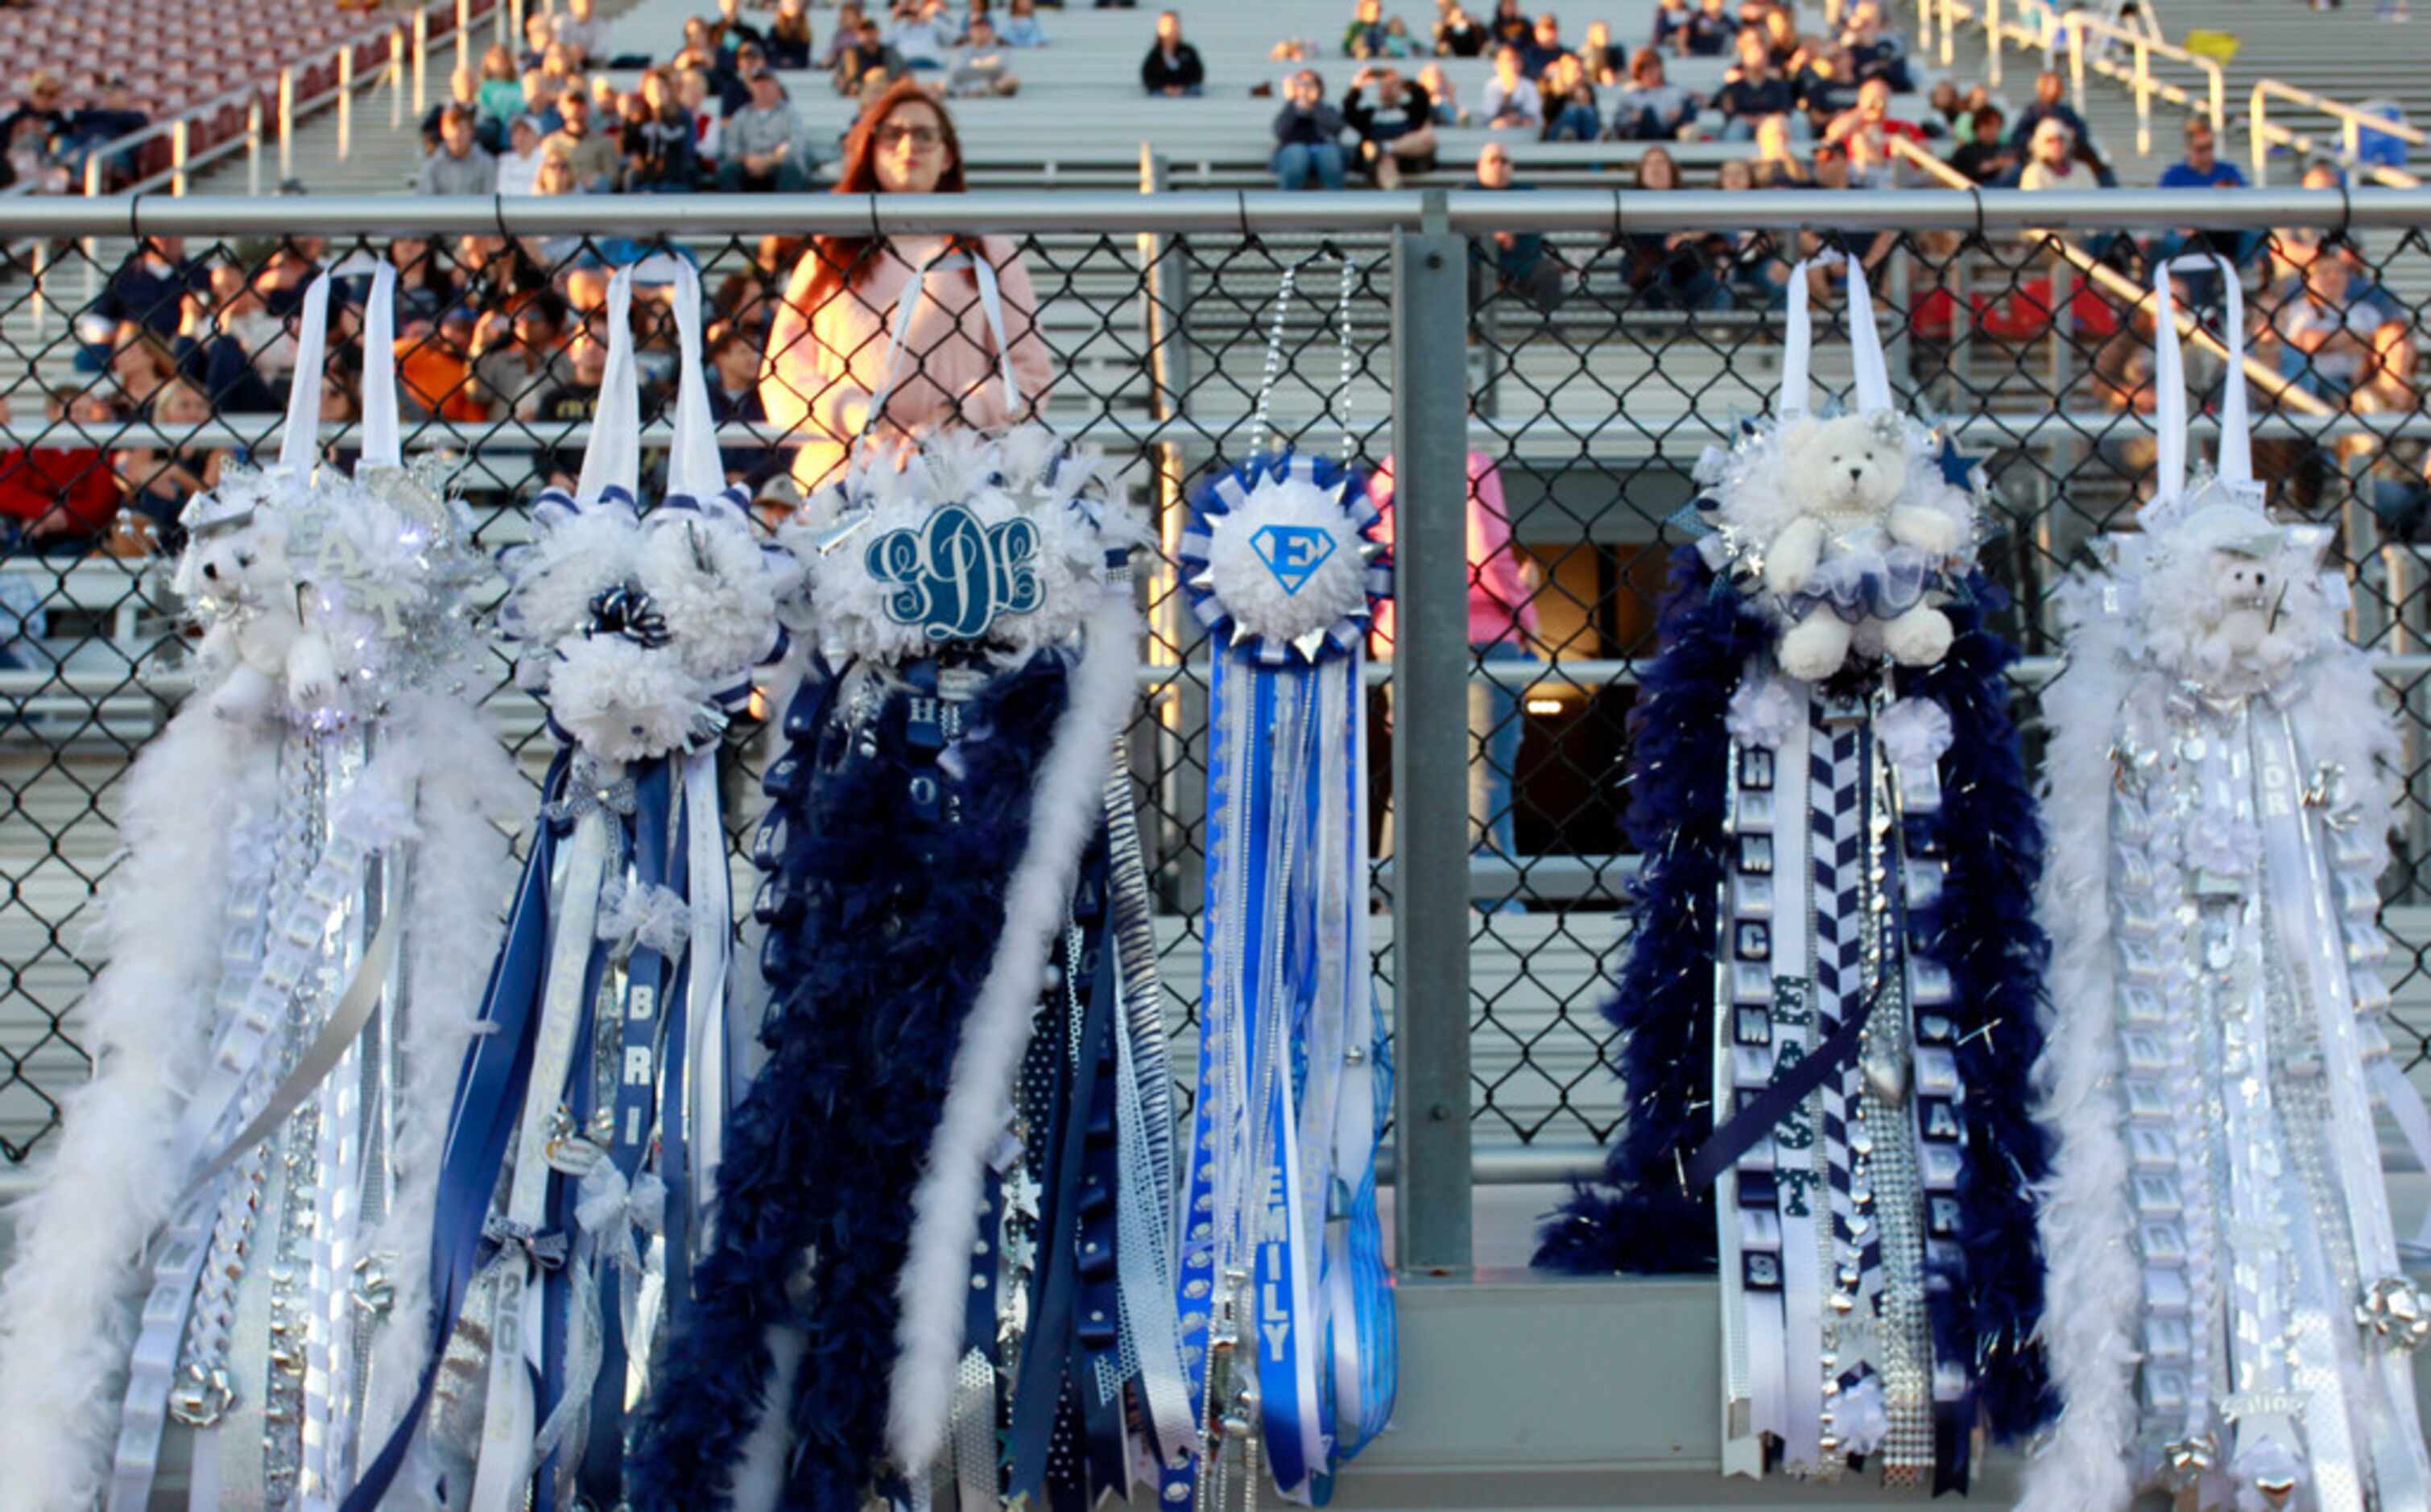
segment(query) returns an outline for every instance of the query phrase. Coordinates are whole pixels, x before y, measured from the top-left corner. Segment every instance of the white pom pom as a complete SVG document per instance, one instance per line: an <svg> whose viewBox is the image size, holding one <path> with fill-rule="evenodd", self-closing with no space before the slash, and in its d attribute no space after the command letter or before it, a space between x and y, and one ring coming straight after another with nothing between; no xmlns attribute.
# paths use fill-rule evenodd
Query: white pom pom
<svg viewBox="0 0 2431 1512"><path fill-rule="evenodd" d="M679 658L665 651L650 651L621 636L570 639L562 646L550 676L549 703L556 720L584 748L598 757L624 762L640 761L684 748L693 736L695 718L704 703L700 685L684 668Z"/></svg>

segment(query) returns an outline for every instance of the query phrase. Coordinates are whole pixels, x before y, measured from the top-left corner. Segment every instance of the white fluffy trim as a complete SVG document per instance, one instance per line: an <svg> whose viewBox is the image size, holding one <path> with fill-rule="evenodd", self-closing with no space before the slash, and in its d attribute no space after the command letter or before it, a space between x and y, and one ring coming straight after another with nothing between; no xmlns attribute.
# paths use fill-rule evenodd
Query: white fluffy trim
<svg viewBox="0 0 2431 1512"><path fill-rule="evenodd" d="M389 740L413 742L422 777L415 805L420 837L410 872L405 953L408 1005L397 1036L396 1128L391 1158L396 1183L391 1207L368 1249L387 1272L393 1300L388 1318L374 1339L363 1441L376 1453L404 1418L428 1354L429 1297L427 1254L434 1221L438 1172L457 1082L502 932L501 902L513 889L513 862L505 838L494 821L523 806L526 786L486 719L457 701L425 697L395 708L389 722ZM388 1508L419 1509L439 1507L440 1468L418 1442L383 1503Z"/></svg>
<svg viewBox="0 0 2431 1512"><path fill-rule="evenodd" d="M2128 1505L2135 1490L2131 1462L2139 1419L2135 1386L2141 1285L2127 1197L2129 1168L2116 1093L2119 1056L2109 908L2111 746L2135 680L2121 646L2122 620L2101 612L2098 583L2079 580L2058 595L2064 623L2072 620L2069 664L2042 696L2051 733L2041 789L2051 844L2037 901L2053 944L2044 1051L2036 1068L2038 1117L2055 1134L2052 1172L2039 1190L2038 1225L2048 1270L2040 1336L2063 1406L2056 1423L2025 1470L2020 1505L2027 1512L2104 1512Z"/></svg>
<svg viewBox="0 0 2431 1512"><path fill-rule="evenodd" d="M553 716L582 748L598 757L618 762L634 762L683 748L696 734L696 718L703 709L703 689L672 650L647 649L621 636L574 637L562 644L549 676L550 706Z"/></svg>
<svg viewBox="0 0 2431 1512"><path fill-rule="evenodd" d="M99 933L109 963L85 994L81 1014L99 1058L95 1078L65 1100L63 1123L33 1192L13 1211L19 1251L0 1291L0 1463L7 1506L35 1512L75 1512L100 1504L116 1433L147 1240L171 1215L184 1166L171 1148L187 1093L200 1074L210 1026L207 1013L218 978L226 921L222 888L232 833L276 808L277 759L260 726L220 720L198 697L135 761L119 822L129 850L107 886Z"/></svg>
<svg viewBox="0 0 2431 1512"><path fill-rule="evenodd" d="M915 1478L925 1473L942 1446L963 1336L969 1265L986 1152L1006 1127L1014 1075L1027 1048L1037 994L1052 939L1063 921L1080 858L1099 819L1102 789L1113 741L1126 722L1135 693L1137 617L1127 595L1106 594L1088 624L1083 654L1072 676L1070 698L1034 783L1029 842L1007 884L1006 916L990 966L964 1026L938 1129L915 1195L907 1259L897 1288L900 1308L888 1426L888 1443L896 1466Z"/></svg>

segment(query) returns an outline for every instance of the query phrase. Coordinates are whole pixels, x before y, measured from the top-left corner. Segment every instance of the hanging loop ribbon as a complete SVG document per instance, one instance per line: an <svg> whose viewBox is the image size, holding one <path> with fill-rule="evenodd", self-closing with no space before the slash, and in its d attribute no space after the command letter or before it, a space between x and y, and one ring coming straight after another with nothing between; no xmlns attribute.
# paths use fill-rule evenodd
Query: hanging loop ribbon
<svg viewBox="0 0 2431 1512"><path fill-rule="evenodd" d="M983 318L996 351L1008 415L1019 415L1021 397L1012 363L998 278L982 247L975 247L966 255L940 256L916 267L893 313L880 383L872 394L861 434L866 437L882 418L898 378L897 369L925 299L930 273L956 271L967 266L977 284ZM916 368L923 354L913 353L913 362Z"/></svg>
<svg viewBox="0 0 2431 1512"><path fill-rule="evenodd" d="M1861 259L1827 250L1796 264L1789 277L1782 370L1775 406L1776 417L1785 420L1810 412L1813 333L1808 272L1846 262L1846 313L1854 369L1853 410L1862 414L1893 408L1895 401Z"/></svg>
<svg viewBox="0 0 2431 1512"><path fill-rule="evenodd" d="M639 485L639 387L630 318L635 270L629 265L618 268L610 281L604 314L608 328L608 353L590 433L579 472L577 492L581 499L595 499L613 486L631 497Z"/></svg>

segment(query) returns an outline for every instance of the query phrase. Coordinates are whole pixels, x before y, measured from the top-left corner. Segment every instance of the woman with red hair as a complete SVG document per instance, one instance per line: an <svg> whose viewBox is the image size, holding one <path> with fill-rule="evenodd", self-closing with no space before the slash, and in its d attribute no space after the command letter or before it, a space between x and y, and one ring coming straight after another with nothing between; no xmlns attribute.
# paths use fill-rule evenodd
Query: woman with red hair
<svg viewBox="0 0 2431 1512"><path fill-rule="evenodd" d="M818 237L797 265L771 329L761 393L769 422L800 439L792 473L805 496L841 473L853 442L866 430L880 445L899 448L941 426L1003 427L1033 416L1053 382L1052 356L1037 331L1032 283L1011 239L960 235ZM955 193L966 189L959 138L942 104L911 78L894 84L867 109L849 133L834 191L839 193ZM972 257L984 257L998 275L1008 350L999 354L981 304ZM903 293L925 268L924 294L908 329L898 329ZM1022 401L1019 413L1009 410L999 376L999 357L1009 359ZM870 406L882 389L885 408L873 423ZM892 388L885 369L898 337Z"/></svg>

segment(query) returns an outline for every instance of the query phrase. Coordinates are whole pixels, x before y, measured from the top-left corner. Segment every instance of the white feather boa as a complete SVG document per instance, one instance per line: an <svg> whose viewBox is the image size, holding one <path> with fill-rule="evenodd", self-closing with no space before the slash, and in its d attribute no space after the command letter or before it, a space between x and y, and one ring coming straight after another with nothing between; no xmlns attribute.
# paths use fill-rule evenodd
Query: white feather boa
<svg viewBox="0 0 2431 1512"><path fill-rule="evenodd" d="M2123 617L2102 612L2100 581L2078 579L2056 595L2062 626L2071 632L2069 665L2042 693L2043 714L2051 731L2040 789L2050 848L2037 903L2054 947L2047 976L2051 1011L2037 1073L2037 1117L2056 1134L2051 1173L2039 1191L2038 1223L2048 1271L2041 1339L2063 1407L2048 1439L2026 1468L2020 1507L2030 1512L2100 1512L2127 1506L2134 1495L2132 1454L2139 1419L2136 1384L2142 1280L2133 1246L2128 1161L2117 1092L2119 1056L2109 899L2111 748L2120 716L2137 674L2125 658Z"/></svg>
<svg viewBox="0 0 2431 1512"><path fill-rule="evenodd" d="M962 1338L984 1158L1007 1124L1014 1078L1027 1049L1040 981L1070 896L1081 854L1099 818L1108 755L1132 707L1139 627L1127 584L1105 588L1087 623L1083 653L1071 678L1069 700L1034 783L1029 842L1007 884L1006 916L988 971L963 1029L939 1124L916 1193L906 1264L898 1280L898 1352L892 1374L888 1440L894 1463L917 1479L942 1449Z"/></svg>
<svg viewBox="0 0 2431 1512"><path fill-rule="evenodd" d="M171 1216L190 1153L172 1149L183 1105L208 1054L209 1016L227 923L223 888L234 833L277 809L276 737L269 726L221 720L197 697L139 756L128 773L119 824L127 848L105 887L96 939L108 962L82 1000L83 1025L98 1055L93 1080L64 1100L61 1127L33 1192L14 1211L19 1252L0 1288L0 1453L8 1506L28 1512L78 1512L98 1504L107 1481L141 1292L146 1242Z"/></svg>
<svg viewBox="0 0 2431 1512"><path fill-rule="evenodd" d="M388 1213L368 1248L389 1277L392 1302L385 1323L375 1337L361 1442L376 1451L404 1418L428 1352L428 1245L434 1220L438 1173L457 1082L502 932L500 907L514 884L512 854L497 823L526 806L527 787L485 717L456 700L426 697L402 700L390 715L389 740L408 742L420 757L408 914L412 926L405 943L407 1011L395 1046L394 1192ZM399 1508L438 1507L438 1469L418 1442L384 1504Z"/></svg>

